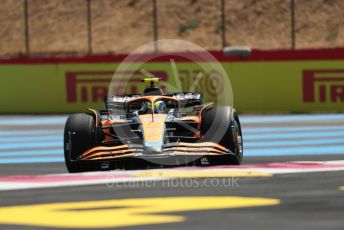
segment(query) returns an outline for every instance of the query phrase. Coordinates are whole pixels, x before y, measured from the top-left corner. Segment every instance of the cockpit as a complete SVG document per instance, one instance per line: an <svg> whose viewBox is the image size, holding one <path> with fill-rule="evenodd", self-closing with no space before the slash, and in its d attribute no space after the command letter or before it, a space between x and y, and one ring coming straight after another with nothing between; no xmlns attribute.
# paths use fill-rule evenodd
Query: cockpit
<svg viewBox="0 0 344 230"><path fill-rule="evenodd" d="M174 112L179 109L179 104L178 100L171 98L165 97L153 96L151 97L146 97L135 99L131 101L128 102L126 106L127 112L128 113L137 113L138 115L147 114L167 114L173 112Z"/></svg>

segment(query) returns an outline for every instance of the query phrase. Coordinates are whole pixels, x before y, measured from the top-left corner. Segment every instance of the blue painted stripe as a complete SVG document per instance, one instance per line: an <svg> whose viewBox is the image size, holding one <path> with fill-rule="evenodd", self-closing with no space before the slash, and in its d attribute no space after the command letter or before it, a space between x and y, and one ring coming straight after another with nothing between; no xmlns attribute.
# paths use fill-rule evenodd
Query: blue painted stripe
<svg viewBox="0 0 344 230"><path fill-rule="evenodd" d="M243 124L288 122L297 121L303 122L312 121L327 122L327 121L343 119L343 126L328 126L324 125L300 126L291 127L289 124L284 127L251 127L243 128L244 146L244 156L280 156L299 155L344 154L344 114L321 114L319 115L289 115L259 116L242 116L240 117ZM0 160L0 164L27 163L63 162L63 128L59 129L39 130L8 131L4 130L0 131ZM41 124L45 125L54 124L64 124L66 120L67 116L46 117L24 117L0 118L0 125L11 125L14 123L18 125L36 125ZM323 144L328 146L301 146L304 145L312 145L314 144L321 145ZM149 143L147 144L155 147L158 143ZM36 150L26 150L29 148L39 148ZM309 138L320 138L315 141ZM320 139L324 137L329 139ZM291 139L289 140L280 140L282 139Z"/></svg>
<svg viewBox="0 0 344 230"><path fill-rule="evenodd" d="M63 135L63 130L59 130L56 129L52 130L26 130L18 131L4 130L0 130L0 138L3 137L14 137L19 135L22 136L26 135L29 136L39 136L52 134L59 135Z"/></svg>
<svg viewBox="0 0 344 230"><path fill-rule="evenodd" d="M6 159L0 159L0 164L6 164L23 163L45 163L60 162L64 162L64 158L62 157L39 157L35 158L24 158Z"/></svg>
<svg viewBox="0 0 344 230"><path fill-rule="evenodd" d="M318 144L333 144L344 143L344 135L338 138L338 136L334 136L330 139L319 139L315 140L309 139L305 140L301 139L279 140L275 140L274 138L270 138L275 141L266 140L268 141L256 141L256 136L253 137L249 136L244 136L245 143L245 147L260 147L267 146L265 147L274 146L279 146L295 144L303 145ZM2 141L4 140L0 139L0 149L18 149L23 148L50 147L58 147L62 148L63 144L63 140L61 137L47 138L41 137L41 139L30 138L17 140L10 140ZM144 145L148 147L157 146L161 146L160 142L154 143L148 142ZM265 138L263 137L259 136L259 139ZM289 138L291 136L285 136ZM38 142L32 142L36 140Z"/></svg>
<svg viewBox="0 0 344 230"><path fill-rule="evenodd" d="M267 149L250 149L244 150L244 156L279 156L300 155L320 155L325 154L323 155L332 154L344 154L344 145L339 145L337 146L328 146L323 148L313 147L294 147Z"/></svg>
<svg viewBox="0 0 344 230"><path fill-rule="evenodd" d="M254 134L272 132L276 133L293 132L298 132L317 131L329 131L340 130L344 131L344 126L308 126L302 127L299 126L295 127L247 127L243 127L243 134Z"/></svg>
<svg viewBox="0 0 344 230"><path fill-rule="evenodd" d="M249 134L269 132L280 131L280 132L299 131L308 131L319 130L326 131L339 130L343 130L344 132L344 126L306 126L302 127L299 126L295 127L243 127L243 133L245 134ZM54 134L59 135L63 135L63 130L54 129L52 130L33 130L11 131L12 130L5 131L1 131L0 129L0 137L14 137L17 135L21 135L36 136Z"/></svg>
<svg viewBox="0 0 344 230"><path fill-rule="evenodd" d="M56 148L62 148L63 144L63 142L61 141L54 141L52 142L41 142L23 143L11 143L1 144L0 146L0 150L9 150L14 149L14 150L22 148L24 149L29 148L45 147Z"/></svg>
<svg viewBox="0 0 344 230"><path fill-rule="evenodd" d="M336 144L343 144L344 146L344 138L331 138L333 139L329 139L309 140L301 140L303 139L297 140L286 140L282 141L282 140L274 142L266 141L268 142L256 142L252 141L250 142L248 141L244 143L244 147L252 148L259 147L271 147L286 146L290 146L294 145L295 146L308 145L317 144L317 147L321 148L322 147L318 145L325 144L323 145ZM326 145L325 149L327 147Z"/></svg>
<svg viewBox="0 0 344 230"><path fill-rule="evenodd" d="M39 150L19 151L0 152L0 158L4 156L8 157L9 156L17 157L20 156L33 156L50 155L59 155L63 156L64 154L63 149L61 148L57 149L41 150L37 149Z"/></svg>
<svg viewBox="0 0 344 230"><path fill-rule="evenodd" d="M316 137L329 137L344 136L344 129L341 127L337 127L333 129L328 129L318 132L313 132L313 128L305 130L302 132L292 132L293 128L286 129L276 128L276 130L285 131L291 131L284 133L272 133L266 132L266 133L261 130L262 132L257 132L250 133L251 130L243 130L243 136L245 140L249 140L262 139L266 138L268 142L270 140L268 139L289 138ZM14 142L19 143L23 142L36 141L38 142L43 141L54 141L62 143L63 139L63 135L41 135L39 136L17 137L16 136L10 137L0 137L0 143L9 142ZM161 144L161 142L146 142L146 146L156 146ZM300 128L295 130L301 130Z"/></svg>
<svg viewBox="0 0 344 230"><path fill-rule="evenodd" d="M40 136L22 137L1 137L0 140L1 147L2 143L29 143L34 141L37 142L54 141L63 143L63 137L60 135L50 135L52 136L47 135L45 136Z"/></svg>
<svg viewBox="0 0 344 230"><path fill-rule="evenodd" d="M344 121L344 114L309 114L305 115L271 115L265 116L267 115L255 116L240 116L240 120L242 124L249 123L264 123L281 122L300 121L304 122L311 121L325 121L343 119Z"/></svg>
<svg viewBox="0 0 344 230"><path fill-rule="evenodd" d="M344 131L340 130L332 130L334 131L324 132L326 131L320 132L307 132L299 133L295 132L285 133L271 133L253 134L245 135L245 133L243 133L243 137L244 141L247 140L253 141L254 140L264 140L268 141L273 140L284 138L297 138L324 137L329 137L344 136Z"/></svg>
<svg viewBox="0 0 344 230"><path fill-rule="evenodd" d="M67 116L51 117L27 117L23 116L21 117L12 117L3 119L2 120L0 116L0 125L37 125L42 124L46 125L53 124L63 124L66 122L67 118Z"/></svg>

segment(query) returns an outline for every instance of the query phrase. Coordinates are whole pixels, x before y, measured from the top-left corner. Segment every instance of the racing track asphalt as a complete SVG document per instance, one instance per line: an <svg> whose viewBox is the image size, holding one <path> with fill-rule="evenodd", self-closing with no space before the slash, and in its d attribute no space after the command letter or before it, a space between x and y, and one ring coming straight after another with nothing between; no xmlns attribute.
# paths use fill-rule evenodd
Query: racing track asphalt
<svg viewBox="0 0 344 230"><path fill-rule="evenodd" d="M216 186L203 186L206 179L194 179L192 185L185 186L188 179L180 179L177 185L169 186L162 182L155 182L149 186L138 184L134 186L116 186L110 187L103 184L82 186L32 189L28 190L0 191L0 214L2 208L20 205L91 201L102 200L121 200L131 198L137 199L159 197L181 197L185 196L196 197L222 196L229 197L233 196L278 199L280 203L276 205L267 206L228 208L208 210L180 211L172 214L186 218L181 222L177 222L143 225L138 224L124 229L209 229L213 228L222 229L344 229L344 190L340 190L339 186L344 186L344 171L335 171L335 172L280 174L269 177L259 177L237 178L236 186L227 186L221 183ZM0 164L0 176L15 175L30 175L64 173L66 172L63 162L49 162L47 163L19 163ZM249 156L245 158L244 164L250 164L274 162L299 161L318 161L343 160L343 148L336 154L307 154L268 156ZM257 123L253 118L243 125L245 130L255 133L254 127L260 127L270 128L282 123L270 121L263 123ZM48 229L35 226L8 225L0 223L0 229ZM323 121L330 127L344 127L343 119L329 120ZM319 124L317 120L311 121L307 119L300 125L306 127ZM284 127L298 126L294 121L288 120L283 123ZM37 130L34 126L18 127L14 130ZM51 124L52 129L61 129L61 124ZM4 123L0 133L6 130L6 124ZM222 177L213 179L222 181Z"/></svg>

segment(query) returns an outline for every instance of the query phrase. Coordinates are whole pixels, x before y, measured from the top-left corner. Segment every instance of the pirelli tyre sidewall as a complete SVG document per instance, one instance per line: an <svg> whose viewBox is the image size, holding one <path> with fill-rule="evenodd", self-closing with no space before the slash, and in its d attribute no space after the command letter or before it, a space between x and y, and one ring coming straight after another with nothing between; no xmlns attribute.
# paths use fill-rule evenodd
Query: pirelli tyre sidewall
<svg viewBox="0 0 344 230"><path fill-rule="evenodd" d="M232 107L228 106L229 107L214 107L205 109L202 113L201 133L203 136L203 141L209 141L217 143L231 150L236 156L226 158L221 160L222 162L217 163L230 164L240 164L242 160L243 156L243 144L241 127L240 123L239 118L236 112Z"/></svg>
<svg viewBox="0 0 344 230"><path fill-rule="evenodd" d="M78 172L92 170L86 167L88 166L76 160L82 153L96 145L95 124L94 117L89 114L81 113L79 114L74 114L68 117L65 125L64 134L64 153L65 161L67 168L69 172Z"/></svg>

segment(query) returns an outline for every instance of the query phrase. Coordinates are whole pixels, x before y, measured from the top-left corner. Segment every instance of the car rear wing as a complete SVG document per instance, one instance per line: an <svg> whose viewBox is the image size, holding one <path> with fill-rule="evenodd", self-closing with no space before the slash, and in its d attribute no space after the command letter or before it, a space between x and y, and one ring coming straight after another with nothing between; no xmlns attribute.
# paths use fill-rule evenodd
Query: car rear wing
<svg viewBox="0 0 344 230"><path fill-rule="evenodd" d="M113 95L104 97L104 105L106 109L112 109L123 110L125 109L125 105L127 101L143 96L140 94L127 94L125 95Z"/></svg>
<svg viewBox="0 0 344 230"><path fill-rule="evenodd" d="M189 107L202 104L203 96L201 93L195 92L177 92L173 93L165 94L165 96L168 96L173 97L179 100L181 108L182 107Z"/></svg>

